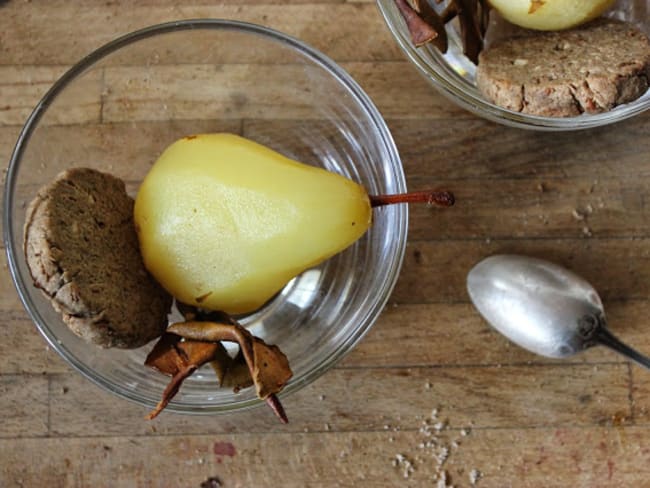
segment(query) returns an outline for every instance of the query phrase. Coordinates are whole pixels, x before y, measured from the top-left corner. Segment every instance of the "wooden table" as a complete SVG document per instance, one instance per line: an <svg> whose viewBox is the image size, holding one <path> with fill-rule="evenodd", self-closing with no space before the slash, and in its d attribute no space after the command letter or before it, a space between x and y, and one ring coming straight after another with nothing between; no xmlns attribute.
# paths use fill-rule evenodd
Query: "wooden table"
<svg viewBox="0 0 650 488"><path fill-rule="evenodd" d="M0 275L0 487L196 487L287 487L434 486L443 477L455 487L633 487L650 486L650 374L605 350L592 350L572 361L551 361L526 353L491 331L469 304L465 288L465 273L480 259L496 252L516 252L552 259L577 271L595 284L604 299L613 331L642 350L650 351L650 221L645 204L650 195L650 113L608 128L576 133L550 134L509 129L477 118L461 110L433 90L403 58L371 0L199 0L184 3L171 0L117 1L11 0L0 5L0 160L7 162L22 124L43 93L73 62L110 39L146 25L182 18L214 17L238 19L267 25L298 37L332 57L356 78L384 114L401 153L410 188L445 187L455 192L458 204L448 212L412 207L407 255L399 282L380 320L358 347L330 373L284 401L292 423L282 426L264 409L238 415L198 418L164 414L153 423L142 420L146 410L101 391L68 367L46 345L25 313L6 271Z"/></svg>

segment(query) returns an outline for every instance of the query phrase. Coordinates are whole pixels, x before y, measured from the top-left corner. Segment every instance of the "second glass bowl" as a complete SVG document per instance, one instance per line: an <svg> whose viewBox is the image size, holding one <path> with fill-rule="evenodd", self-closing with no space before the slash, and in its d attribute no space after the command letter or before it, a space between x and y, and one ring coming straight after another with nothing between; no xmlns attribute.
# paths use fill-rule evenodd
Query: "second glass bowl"
<svg viewBox="0 0 650 488"><path fill-rule="evenodd" d="M477 115L508 126L531 129L553 131L562 131L592 128L620 121L638 114L650 108L650 92L630 103L619 106L610 111L597 114L584 114L574 117L547 117L524 114L500 107L487 101L476 87L475 80L476 66L463 55L461 39L454 23L448 23L449 46L448 53L442 54L431 44L416 48L412 43L409 32L394 0L377 0L378 6L390 31L406 56L420 72L436 89L461 107ZM615 7L605 15L630 22L648 34L650 25L647 14L649 0L619 0ZM490 29L502 29L504 22L491 22Z"/></svg>

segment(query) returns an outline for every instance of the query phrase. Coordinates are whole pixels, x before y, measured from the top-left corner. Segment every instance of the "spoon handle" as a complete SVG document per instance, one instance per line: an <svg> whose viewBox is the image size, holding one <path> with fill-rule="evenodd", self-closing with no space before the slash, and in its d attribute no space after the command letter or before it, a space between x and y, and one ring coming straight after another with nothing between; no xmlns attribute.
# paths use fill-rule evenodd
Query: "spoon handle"
<svg viewBox="0 0 650 488"><path fill-rule="evenodd" d="M650 370L650 358L644 355L622 342L607 329L603 327L597 331L595 338L598 343L611 349L634 361L641 366Z"/></svg>

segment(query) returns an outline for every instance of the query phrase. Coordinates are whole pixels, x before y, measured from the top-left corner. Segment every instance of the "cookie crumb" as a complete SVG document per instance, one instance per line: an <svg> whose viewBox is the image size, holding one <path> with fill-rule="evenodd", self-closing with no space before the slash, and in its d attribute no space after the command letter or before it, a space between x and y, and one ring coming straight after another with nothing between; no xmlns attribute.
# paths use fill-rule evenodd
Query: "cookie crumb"
<svg viewBox="0 0 650 488"><path fill-rule="evenodd" d="M415 469L412 462L404 454L398 453L393 461L393 466L401 468L402 472L402 476L406 479L410 477L413 473Z"/></svg>
<svg viewBox="0 0 650 488"><path fill-rule="evenodd" d="M577 209L576 208L572 209L572 215L576 221L584 221L586 216L581 212Z"/></svg>
<svg viewBox="0 0 650 488"><path fill-rule="evenodd" d="M475 486L479 480L481 478L482 474L479 470L475 469L472 469L469 474L469 478L471 486Z"/></svg>

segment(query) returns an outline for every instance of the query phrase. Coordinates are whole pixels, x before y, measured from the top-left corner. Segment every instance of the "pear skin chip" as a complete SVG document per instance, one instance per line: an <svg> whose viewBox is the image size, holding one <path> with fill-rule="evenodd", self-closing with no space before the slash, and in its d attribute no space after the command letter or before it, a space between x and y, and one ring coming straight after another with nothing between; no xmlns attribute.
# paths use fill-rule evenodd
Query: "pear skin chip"
<svg viewBox="0 0 650 488"><path fill-rule="evenodd" d="M267 344L262 340L254 336L239 324L228 324L213 322L182 322L171 325L166 331L191 340L212 342L223 341L238 343L249 370L259 398L266 400L270 395L278 393L292 376L292 372L287 358L277 346Z"/></svg>
<svg viewBox="0 0 650 488"><path fill-rule="evenodd" d="M234 358L230 356L223 345L219 341L218 345L219 347L215 359L210 363L217 376L217 378L221 387L232 387L235 393L242 389L253 385L253 381L249 370L241 350L237 354Z"/></svg>
<svg viewBox="0 0 650 488"><path fill-rule="evenodd" d="M173 377L164 391L161 400L147 416L150 420L154 418L167 406L169 402L178 392L183 381L202 365L214 360L218 347L223 345L206 342L187 340L181 342L180 337L176 335L165 333L156 344L145 360L144 364Z"/></svg>
<svg viewBox="0 0 650 488"><path fill-rule="evenodd" d="M478 56L483 48L483 44L488 25L490 6L488 0L449 0L444 9L439 13L429 4L429 0L410 0L410 5L407 0L394 0L397 7L405 21L411 37L412 42L417 48L431 42L440 52L445 53L448 47L448 40L444 26L457 16L460 27L463 52L474 64L478 64ZM441 4L443 0L435 0L436 4ZM541 0L530 0L538 4Z"/></svg>
<svg viewBox="0 0 650 488"><path fill-rule="evenodd" d="M394 0L403 18L407 25L413 44L418 47L431 42L439 36L439 33L428 23L410 6L406 0Z"/></svg>
<svg viewBox="0 0 650 488"><path fill-rule="evenodd" d="M259 398L263 399L284 424L289 421L277 395L293 375L287 358L277 346L267 344L230 318L226 317L229 323L194 321L179 322L170 326L154 347L146 359L145 364L173 378L165 389L161 400L147 418L152 420L167 406L169 402L178 392L183 381L197 369L207 363L211 364L222 387L233 387L235 392L254 384ZM232 359L223 345L222 341L238 343L239 353Z"/></svg>
<svg viewBox="0 0 650 488"><path fill-rule="evenodd" d="M448 40L444 22L443 19L428 2L428 0L412 0L413 7L422 19L425 22L435 30L437 34L431 41L440 52L446 53L448 48Z"/></svg>

